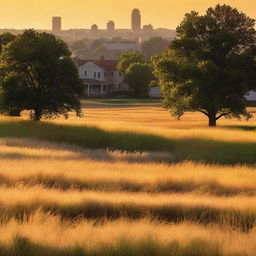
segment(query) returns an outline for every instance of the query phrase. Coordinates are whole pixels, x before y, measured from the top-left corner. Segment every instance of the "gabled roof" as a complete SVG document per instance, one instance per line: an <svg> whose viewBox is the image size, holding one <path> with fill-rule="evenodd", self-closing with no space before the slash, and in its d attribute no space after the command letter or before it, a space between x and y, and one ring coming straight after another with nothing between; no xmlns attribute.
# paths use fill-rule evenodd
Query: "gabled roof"
<svg viewBox="0 0 256 256"><path fill-rule="evenodd" d="M100 67L106 71L116 71L117 69L118 61L116 60L83 60L79 59L78 61L78 65L79 67L90 62Z"/></svg>

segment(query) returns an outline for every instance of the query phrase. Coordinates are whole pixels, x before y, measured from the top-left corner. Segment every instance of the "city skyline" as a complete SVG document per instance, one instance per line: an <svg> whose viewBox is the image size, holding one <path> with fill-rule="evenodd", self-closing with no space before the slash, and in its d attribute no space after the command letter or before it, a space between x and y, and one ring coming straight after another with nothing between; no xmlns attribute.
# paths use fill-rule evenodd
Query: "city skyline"
<svg viewBox="0 0 256 256"><path fill-rule="evenodd" d="M166 28L175 29L183 18L184 14L193 10L203 13L208 7L213 6L219 3L221 4L225 3L233 6L244 12L250 17L255 18L256 14L256 9L255 0L224 0L220 1L212 0L181 0L177 1L165 0L154 1L150 0L145 4L145 0L133 0L129 1L115 0L103 1L105 0L86 1L76 0L72 1L68 0L52 0L50 4L43 0L0 0L1 6L4 11L1 15L0 20L0 28L19 29L31 28L40 29L51 29L51 22L50 18L54 16L61 16L63 20L62 25L64 30L74 28L90 28L92 24L97 24L100 29L105 29L108 21L113 20L117 29L120 28L130 28L130 14L132 9L136 8L140 9L142 17L141 25L151 24L156 28L162 27ZM160 15L155 16L160 13Z"/></svg>

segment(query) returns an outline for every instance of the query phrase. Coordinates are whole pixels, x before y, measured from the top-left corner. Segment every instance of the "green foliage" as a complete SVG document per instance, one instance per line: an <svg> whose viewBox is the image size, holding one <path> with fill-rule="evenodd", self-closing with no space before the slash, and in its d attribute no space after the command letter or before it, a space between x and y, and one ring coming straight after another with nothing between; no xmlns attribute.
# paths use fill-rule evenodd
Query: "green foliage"
<svg viewBox="0 0 256 256"><path fill-rule="evenodd" d="M106 48L106 47L102 45L98 47L94 50L93 55L94 57L98 59L103 57L108 56L109 52L110 53Z"/></svg>
<svg viewBox="0 0 256 256"><path fill-rule="evenodd" d="M108 42L107 39L103 38L99 38L101 39L97 39L93 41L91 46L91 50L94 51L98 48L102 46L103 46L103 44Z"/></svg>
<svg viewBox="0 0 256 256"><path fill-rule="evenodd" d="M147 96L148 94L148 90L151 80L153 80L152 68L150 64L144 63L132 63L126 71L125 76L125 82L130 86L130 90L137 96Z"/></svg>
<svg viewBox="0 0 256 256"><path fill-rule="evenodd" d="M52 118L61 114L68 118L68 111L75 110L77 115L81 115L81 111L80 102L78 96L82 91L82 86L79 77L78 71L70 56L71 55L66 44L60 39L51 34L43 33L39 33L33 30L28 30L20 35L4 49L1 55L1 82L2 96L1 109L9 112L15 109L22 110L26 109L31 111L31 117L35 120L40 120L42 116Z"/></svg>
<svg viewBox="0 0 256 256"><path fill-rule="evenodd" d="M201 16L197 13L193 12L186 14L184 19L177 29L177 37L171 44L168 50L159 56L152 58L155 71L155 75L159 81L164 99L164 106L170 109L171 113L178 118L183 115L185 111L199 111L208 116L210 126L215 126L217 120L224 116L238 118L242 116L249 118L252 116L246 111L246 103L245 94L250 90L255 88L255 78L253 78L256 71L256 32L254 28L255 21L232 7L225 5L218 5L214 8L209 8L205 15Z"/></svg>
<svg viewBox="0 0 256 256"><path fill-rule="evenodd" d="M82 55L87 57L90 56L91 52L91 50L89 46L87 46L86 41L86 39L82 40L79 40L73 43L70 47L72 51L75 55Z"/></svg>
<svg viewBox="0 0 256 256"><path fill-rule="evenodd" d="M0 35L0 55L2 51L4 46L6 46L6 45L14 40L15 40L16 36L10 33L4 33Z"/></svg>
<svg viewBox="0 0 256 256"><path fill-rule="evenodd" d="M118 64L118 69L125 74L127 70L130 66L131 64L138 63L146 63L146 60L143 54L135 52L127 52L122 54L120 60Z"/></svg>
<svg viewBox="0 0 256 256"><path fill-rule="evenodd" d="M154 37L148 40L143 42L142 45L142 51L144 55L148 58L156 54L159 54L163 52L163 50L167 49L169 44L169 41L163 38L159 37Z"/></svg>

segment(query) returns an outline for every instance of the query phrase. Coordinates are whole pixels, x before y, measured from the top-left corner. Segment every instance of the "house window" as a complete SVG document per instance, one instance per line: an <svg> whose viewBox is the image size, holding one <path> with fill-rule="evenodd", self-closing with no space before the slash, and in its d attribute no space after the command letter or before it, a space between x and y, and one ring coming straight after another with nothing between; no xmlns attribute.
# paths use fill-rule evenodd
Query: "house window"
<svg viewBox="0 0 256 256"><path fill-rule="evenodd" d="M88 71L86 69L84 72L84 76L87 77L88 75Z"/></svg>
<svg viewBox="0 0 256 256"><path fill-rule="evenodd" d="M101 78L101 74L102 73L98 72L98 78Z"/></svg>
<svg viewBox="0 0 256 256"><path fill-rule="evenodd" d="M119 72L119 76L121 77L122 76L122 72L120 70Z"/></svg>
<svg viewBox="0 0 256 256"><path fill-rule="evenodd" d="M94 78L97 78L97 72L94 72Z"/></svg>
<svg viewBox="0 0 256 256"><path fill-rule="evenodd" d="M119 83L118 87L119 85L119 89L121 89L121 83Z"/></svg>
<svg viewBox="0 0 256 256"><path fill-rule="evenodd" d="M111 72L111 77L114 77L114 72Z"/></svg>

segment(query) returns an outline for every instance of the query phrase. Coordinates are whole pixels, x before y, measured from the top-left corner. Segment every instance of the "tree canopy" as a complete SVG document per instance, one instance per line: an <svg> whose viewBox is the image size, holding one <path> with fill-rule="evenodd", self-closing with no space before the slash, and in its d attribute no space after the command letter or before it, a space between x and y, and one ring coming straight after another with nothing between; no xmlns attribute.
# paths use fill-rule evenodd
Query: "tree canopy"
<svg viewBox="0 0 256 256"><path fill-rule="evenodd" d="M125 74L127 70L130 66L131 64L138 63L146 63L146 60L143 54L136 52L126 52L122 54L120 60L118 64L118 69Z"/></svg>
<svg viewBox="0 0 256 256"><path fill-rule="evenodd" d="M208 117L210 126L215 126L217 120L223 117L241 117L250 118L251 116L246 109L246 101L245 96L251 89L255 89L256 55L256 41L255 20L248 17L243 13L232 7L227 5L218 5L214 8L209 8L204 15L200 15L196 12L187 13L177 30L177 37L170 45L169 49L162 54L152 59L154 67L155 75L158 79L164 99L164 106L170 109L171 113L178 118L182 116L185 111L199 111Z"/></svg>
<svg viewBox="0 0 256 256"><path fill-rule="evenodd" d="M144 63L132 63L126 71L125 76L125 82L130 85L130 90L133 92L136 97L141 97L148 96L148 91L150 82L153 80L152 68L150 64Z"/></svg>
<svg viewBox="0 0 256 256"><path fill-rule="evenodd" d="M168 48L169 42L169 41L163 38L159 37L153 37L148 40L143 42L142 45L142 51L144 55L148 58L156 54L160 54L161 53L166 49Z"/></svg>
<svg viewBox="0 0 256 256"><path fill-rule="evenodd" d="M4 33L0 35L0 55L2 51L4 46L13 41L16 37L16 36L12 34L7 32L8 33Z"/></svg>
<svg viewBox="0 0 256 256"><path fill-rule="evenodd" d="M33 30L27 30L4 48L0 58L1 69L0 78L2 95L1 96L1 108L7 111L11 112L12 110L19 111L26 109L31 111L31 117L35 120L40 120L42 116L52 118L61 114L67 118L69 111L74 110L79 117L81 114L80 102L78 96L82 91L82 87L77 69L71 58L71 54L66 44L60 39L51 34L45 33L39 33Z"/></svg>

